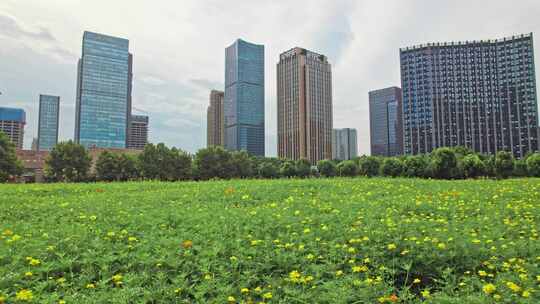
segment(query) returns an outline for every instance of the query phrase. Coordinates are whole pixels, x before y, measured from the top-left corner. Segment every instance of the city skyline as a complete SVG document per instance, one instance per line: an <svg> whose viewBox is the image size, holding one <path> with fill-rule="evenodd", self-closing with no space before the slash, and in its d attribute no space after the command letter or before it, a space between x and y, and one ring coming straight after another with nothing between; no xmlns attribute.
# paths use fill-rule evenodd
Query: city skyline
<svg viewBox="0 0 540 304"><path fill-rule="evenodd" d="M192 152L205 145L205 112L208 90L212 88L222 88L223 48L238 37L264 44L266 48L266 79L265 88L266 110L267 156L277 155L276 132L275 61L280 51L298 45L327 54L333 64L334 84L334 119L336 128L349 127L359 129L359 153L369 153L369 121L367 117L367 92L375 88L399 85L399 48L431 42L446 41L492 39L532 32L540 32L539 23L532 17L539 14L539 4L533 1L523 1L517 4L492 1L488 7L473 2L467 12L456 12L452 4L417 1L404 4L386 5L384 9L375 4L354 4L348 1L338 1L333 4L321 4L321 8L310 8L307 25L284 34L281 26L288 29L291 23L276 25L275 18L287 19L294 5L265 5L270 17L264 17L250 29L243 26L255 20L254 15L240 18L238 26L227 25L215 34L204 28L189 27L179 35L167 35L161 39L152 37L132 23L121 26L115 23L112 13L88 18L74 10L77 19L70 28L60 25L71 20L54 1L46 6L51 9L51 18L40 22L34 20L31 12L38 13L42 3L29 1L23 4L8 0L0 4L0 36L3 47L0 64L7 68L0 73L0 106L21 107L28 113L25 146L29 146L33 137L37 137L37 110L34 97L42 92L60 96L62 100L61 111L60 140L72 138L75 97L74 92L73 58L80 52L80 35L85 29L130 39L135 46L132 52L142 56L140 63L137 55L135 102L141 109L149 111L154 123L151 142L164 142ZM459 24L418 30L426 21L409 21L407 30L396 30L405 21L393 20L380 26L379 30L366 30L378 14L410 16L421 13L435 20L442 18L441 23L459 18ZM162 47L185 41L204 43L204 51L199 48L180 48L179 56L173 56L172 48ZM201 1L203 3L186 3L186 14L199 12L208 6L216 14L218 4ZM318 33L316 25L312 33L307 28L317 24L326 19L327 32ZM226 7L214 22L223 22L234 13ZM105 2L96 1L84 11L102 8ZM141 14L146 7L134 5L134 15ZM150 11L152 16L157 16L165 10ZM363 15L361 11L369 11L374 17ZM192 61L197 69L183 64ZM470 30L470 24L483 24ZM329 43L336 38L343 44ZM116 3L110 11L119 11ZM63 20L58 25L52 19ZM166 25L162 22L154 30ZM537 46L535 57L539 59ZM267 30L275 25L276 30Z"/></svg>

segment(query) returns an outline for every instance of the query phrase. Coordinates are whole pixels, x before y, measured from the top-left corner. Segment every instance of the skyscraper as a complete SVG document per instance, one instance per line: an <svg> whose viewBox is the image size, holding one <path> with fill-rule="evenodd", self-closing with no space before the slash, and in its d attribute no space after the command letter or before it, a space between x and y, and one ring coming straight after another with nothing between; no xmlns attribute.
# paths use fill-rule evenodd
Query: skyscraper
<svg viewBox="0 0 540 304"><path fill-rule="evenodd" d="M224 92L215 90L212 90L210 94L210 103L207 110L207 146L224 146L224 105L223 107L224 99Z"/></svg>
<svg viewBox="0 0 540 304"><path fill-rule="evenodd" d="M369 92L370 126L371 156L395 156L403 154L402 110L401 109L402 103L401 98L401 89L397 87L391 87L383 89Z"/></svg>
<svg viewBox="0 0 540 304"><path fill-rule="evenodd" d="M225 147L229 150L244 150L253 155L264 156L265 152L265 109L264 105L265 101L264 96L264 46L254 44L238 39L230 46L226 48L225 75L224 109L225 121Z"/></svg>
<svg viewBox="0 0 540 304"><path fill-rule="evenodd" d="M445 43L433 43L400 49L401 78L403 94L404 146L406 154L426 153L443 146L466 146L478 152L492 154L502 150L511 151L515 157L523 157L529 152L538 151L538 114L533 45L533 34L527 34L503 39Z"/></svg>
<svg viewBox="0 0 540 304"><path fill-rule="evenodd" d="M332 107L332 83L331 66L326 56L315 53L302 48L297 47L281 54L277 66L278 142L278 153L279 157L296 160L301 159L306 159L313 163L320 160L332 158L332 130L333 126Z"/></svg>
<svg viewBox="0 0 540 304"><path fill-rule="evenodd" d="M357 137L357 133L356 129L345 128L343 129L334 129L332 139L332 159L341 160L350 160L356 158L358 155Z"/></svg>
<svg viewBox="0 0 540 304"><path fill-rule="evenodd" d="M26 123L26 114L23 109L15 108L0 107L0 130L7 135L11 142L15 145L17 149L23 149L24 133L24 127Z"/></svg>
<svg viewBox="0 0 540 304"><path fill-rule="evenodd" d="M57 144L58 140L59 112L60 97L47 95L39 95L39 110L38 129L37 150L50 151Z"/></svg>
<svg viewBox="0 0 540 304"><path fill-rule="evenodd" d="M82 50L82 56L78 63L77 97L76 112L75 141L87 147L112 148L125 148L127 143L129 121L131 113L132 57L129 51L129 40L90 32L84 32Z"/></svg>
<svg viewBox="0 0 540 304"><path fill-rule="evenodd" d="M130 125L128 131L128 141L127 148L137 150L143 150L145 146L148 142L148 133L149 117L142 115L131 115L130 121Z"/></svg>

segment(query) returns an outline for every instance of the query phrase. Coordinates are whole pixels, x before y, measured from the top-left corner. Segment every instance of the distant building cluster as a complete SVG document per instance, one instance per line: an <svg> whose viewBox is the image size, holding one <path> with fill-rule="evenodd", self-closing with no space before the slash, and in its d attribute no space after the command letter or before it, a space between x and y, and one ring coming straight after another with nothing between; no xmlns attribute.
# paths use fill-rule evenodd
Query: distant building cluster
<svg viewBox="0 0 540 304"><path fill-rule="evenodd" d="M148 141L148 130L149 120L148 116L132 115L132 105L133 57L129 50L129 40L86 31L83 35L82 46L82 55L77 64L76 102L74 141L88 148L101 149L129 149L142 150ZM60 120L60 97L41 94L39 98L38 134L32 143L32 151L50 151L58 142ZM10 139L18 149L23 149L24 127L26 123L26 115L24 109L8 108L1 107L0 112L0 130L7 134Z"/></svg>
<svg viewBox="0 0 540 304"><path fill-rule="evenodd" d="M510 151L517 159L540 149L539 144L538 110L532 33L502 39L460 42L433 43L400 49L401 75L401 90L394 88L373 91L369 93L370 107L371 154L388 156L404 154L409 155L428 153L439 147L463 146L480 153L493 154L499 151Z"/></svg>
<svg viewBox="0 0 540 304"><path fill-rule="evenodd" d="M439 147L465 146L479 153L493 154L499 151L510 151L517 159L539 150L538 110L532 33L503 39L444 43L432 43L400 49L401 88L396 86L369 91L370 146L372 156L395 156L428 153ZM358 157L358 135L355 128L334 129L332 68L327 56L299 47L295 47L280 54L277 63L277 153L279 157L295 160L306 159L312 163L325 159L348 160ZM77 65L76 101L74 140L89 149L124 149L141 150L148 143L149 116L132 114L133 55L129 51L129 40L91 32L83 32L82 53ZM222 146L231 151L245 151L256 156L265 156L265 46L238 39L225 49L224 87L210 90L207 112L207 146ZM34 151L49 151L57 144L60 124L60 97L41 94L39 98L38 134L31 145ZM0 128L18 148L22 150L26 117L24 109L0 107Z"/></svg>

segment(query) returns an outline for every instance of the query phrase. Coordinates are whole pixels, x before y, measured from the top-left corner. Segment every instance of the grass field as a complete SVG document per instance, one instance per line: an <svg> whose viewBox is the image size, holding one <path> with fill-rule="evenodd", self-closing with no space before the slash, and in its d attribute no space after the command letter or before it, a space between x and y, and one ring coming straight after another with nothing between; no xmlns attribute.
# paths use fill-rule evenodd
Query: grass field
<svg viewBox="0 0 540 304"><path fill-rule="evenodd" d="M99 184L0 185L0 302L69 303L509 303L540 303L540 179L441 181L406 179L357 179L341 179L224 181L173 183L154 182Z"/></svg>

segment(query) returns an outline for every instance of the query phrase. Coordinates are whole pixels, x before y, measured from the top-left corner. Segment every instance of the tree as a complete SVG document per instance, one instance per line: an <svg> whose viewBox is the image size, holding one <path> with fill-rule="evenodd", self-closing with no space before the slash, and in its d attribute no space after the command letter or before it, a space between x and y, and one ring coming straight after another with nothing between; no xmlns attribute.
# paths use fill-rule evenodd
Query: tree
<svg viewBox="0 0 540 304"><path fill-rule="evenodd" d="M279 176L279 167L272 162L268 161L264 161L266 162L263 162L259 165L258 174L260 177L269 179L278 178Z"/></svg>
<svg viewBox="0 0 540 304"><path fill-rule="evenodd" d="M295 163L292 161L286 161L284 162L283 162L280 168L280 175L284 177L290 177L288 178L294 177L297 175Z"/></svg>
<svg viewBox="0 0 540 304"><path fill-rule="evenodd" d="M357 175L358 173L358 166L355 161L349 160L348 160L340 162L337 166L337 169L340 176L349 177L353 177Z"/></svg>
<svg viewBox="0 0 540 304"><path fill-rule="evenodd" d="M231 172L231 176L235 178L249 178L253 176L253 162L249 155L246 151L235 151L231 153L231 164L234 172Z"/></svg>
<svg viewBox="0 0 540 304"><path fill-rule="evenodd" d="M296 175L301 178L305 178L310 176L311 172L311 164L308 160L304 159L299 159L301 160L296 161L295 165L296 169Z"/></svg>
<svg viewBox="0 0 540 304"><path fill-rule="evenodd" d="M165 181L187 180L191 175L191 164L192 160L190 155L183 151L176 148L169 148L162 143L156 145L150 144L145 145L143 152L138 157L139 168L141 176L147 179L157 179Z"/></svg>
<svg viewBox="0 0 540 304"><path fill-rule="evenodd" d="M486 167L484 163L481 159L477 154L466 154L460 162L461 170L466 178L473 178L484 175L486 172Z"/></svg>
<svg viewBox="0 0 540 304"><path fill-rule="evenodd" d="M138 166L137 161L137 157L133 155L125 153L121 153L123 154L118 155L119 170L118 175L119 173L118 179L121 181L126 181L136 179L139 177Z"/></svg>
<svg viewBox="0 0 540 304"><path fill-rule="evenodd" d="M23 167L20 161L17 159L15 146L4 133L0 130L0 182L2 183L7 181L11 176L15 176L19 175L23 173Z"/></svg>
<svg viewBox="0 0 540 304"><path fill-rule="evenodd" d="M380 162L379 158L374 156L363 156L358 159L358 163L359 171L360 175L371 177L375 176L379 174Z"/></svg>
<svg viewBox="0 0 540 304"><path fill-rule="evenodd" d="M197 169L198 177L203 180L207 180L213 178L219 178L226 179L231 178L235 169L232 163L232 156L230 152L219 146L212 146L212 147L201 149L196 153L194 163Z"/></svg>
<svg viewBox="0 0 540 304"><path fill-rule="evenodd" d="M108 151L103 151L99 156L96 162L96 179L104 181L113 181L118 180L119 176L119 169L118 162L119 160L116 154L112 153Z"/></svg>
<svg viewBox="0 0 540 304"><path fill-rule="evenodd" d="M70 141L60 143L55 146L51 151L45 162L45 174L48 179L55 181L78 182L83 181L87 178L91 163L91 158L85 148L81 145L77 144L70 140Z"/></svg>
<svg viewBox="0 0 540 304"><path fill-rule="evenodd" d="M423 155L414 155L412 156L406 156L403 162L404 169L403 174L408 177L428 177L428 172L429 160L427 156Z"/></svg>
<svg viewBox="0 0 540 304"><path fill-rule="evenodd" d="M334 162L329 160L322 160L317 163L317 165L318 169L321 175L327 177L332 177L336 176L337 172L337 170L336 166Z"/></svg>
<svg viewBox="0 0 540 304"><path fill-rule="evenodd" d="M431 163L434 177L442 179L449 179L454 177L456 171L457 165L457 161L455 153L452 149L447 147L442 147L444 148L439 148L433 151L431 155Z"/></svg>
<svg viewBox="0 0 540 304"><path fill-rule="evenodd" d="M494 165L495 173L498 178L507 178L512 175L512 173L514 169L514 159L513 155L509 152L505 151L500 151L496 153L495 157L495 161Z"/></svg>
<svg viewBox="0 0 540 304"><path fill-rule="evenodd" d="M397 177L403 174L403 164L401 160L397 158L391 157L389 158L385 158L382 163L380 170L382 175L385 176Z"/></svg>
<svg viewBox="0 0 540 304"><path fill-rule="evenodd" d="M540 153L534 153L527 158L526 162L527 170L529 175L535 177L540 177Z"/></svg>

